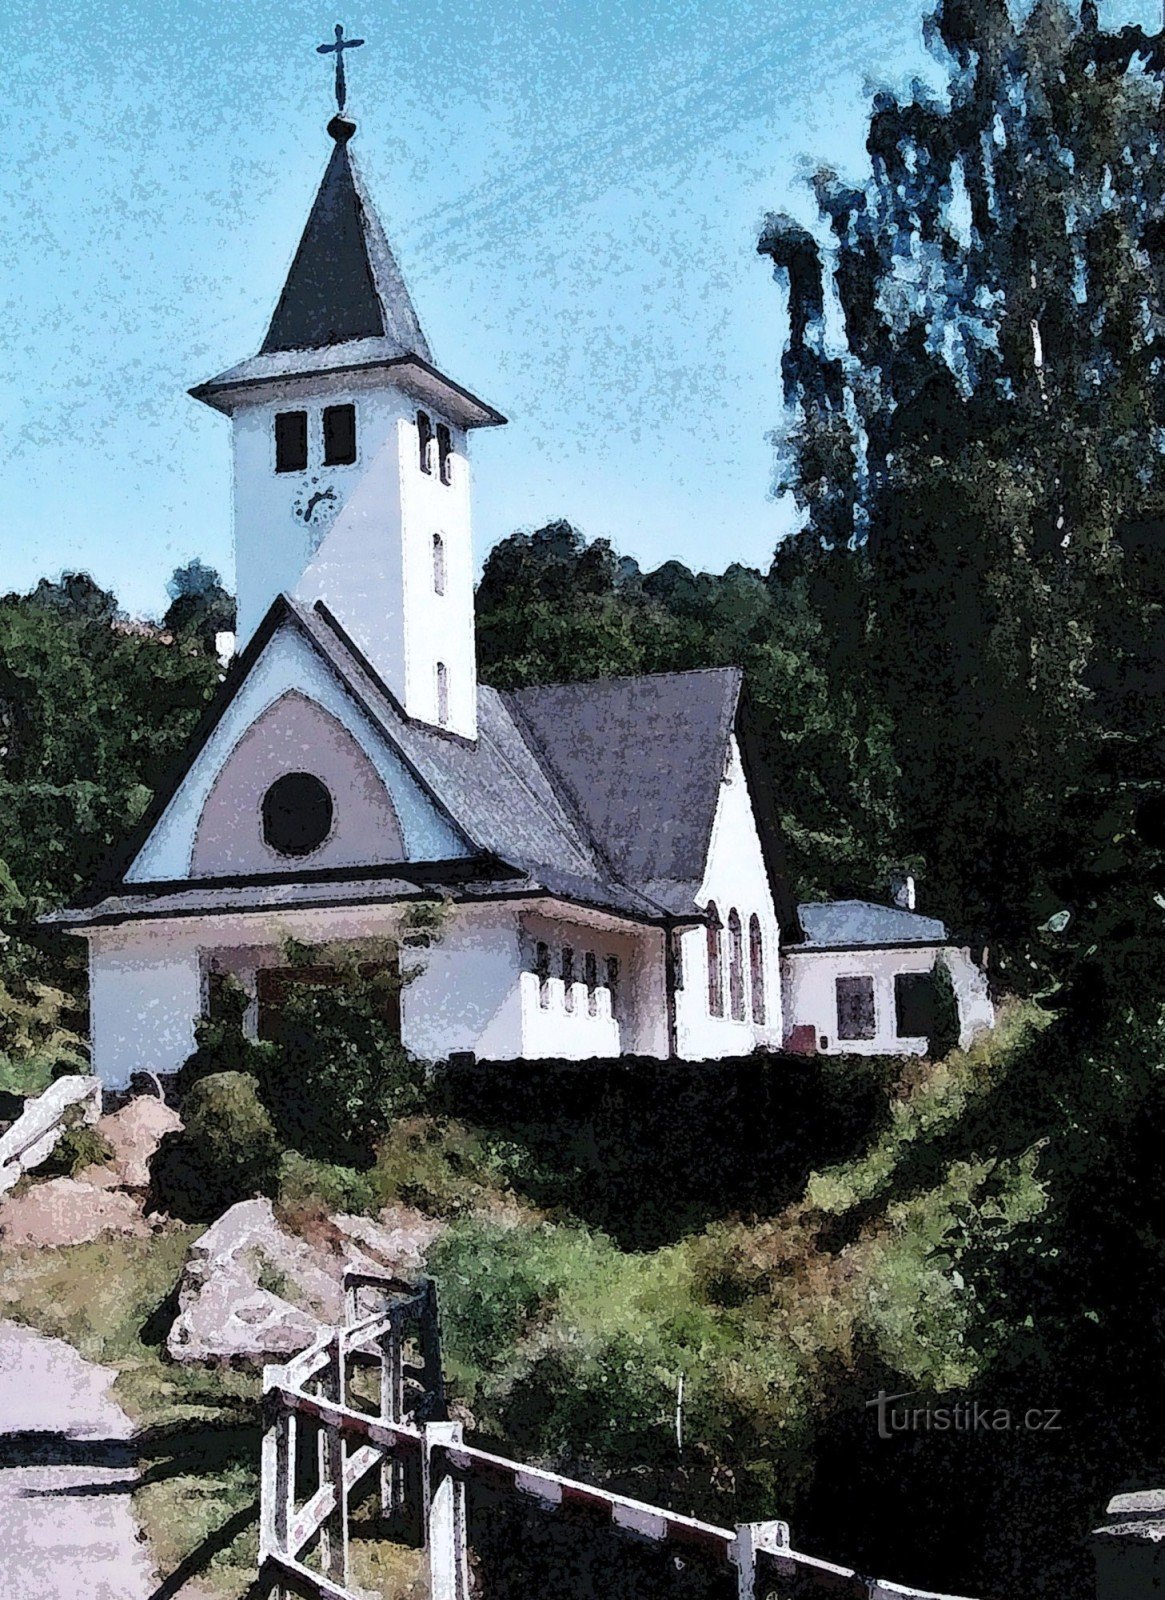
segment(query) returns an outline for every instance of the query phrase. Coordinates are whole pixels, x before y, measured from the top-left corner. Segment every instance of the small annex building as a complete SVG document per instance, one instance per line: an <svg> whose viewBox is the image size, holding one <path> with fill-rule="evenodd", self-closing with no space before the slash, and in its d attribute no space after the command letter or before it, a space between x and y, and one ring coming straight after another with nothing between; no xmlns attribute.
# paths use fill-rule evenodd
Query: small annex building
<svg viewBox="0 0 1165 1600"><path fill-rule="evenodd" d="M955 972L966 1032L991 1017L980 975L935 922L875 907L794 905L775 818L757 779L740 671L729 668L496 692L476 679L469 437L506 419L438 367L349 148L356 124L341 114L330 122L331 155L260 352L190 391L230 421L239 651L188 752L117 859L86 900L48 919L88 940L93 1067L108 1086L123 1087L135 1071L173 1072L193 1049L193 1029L227 973L245 985L256 1032L296 976L286 946L387 941L411 976L399 1000L402 1041L425 1059L651 1056L703 1059L781 1048L920 1050L922 1035L900 1036L902 983L943 957ZM445 905L440 934L424 947L410 941L410 907L439 898Z"/></svg>

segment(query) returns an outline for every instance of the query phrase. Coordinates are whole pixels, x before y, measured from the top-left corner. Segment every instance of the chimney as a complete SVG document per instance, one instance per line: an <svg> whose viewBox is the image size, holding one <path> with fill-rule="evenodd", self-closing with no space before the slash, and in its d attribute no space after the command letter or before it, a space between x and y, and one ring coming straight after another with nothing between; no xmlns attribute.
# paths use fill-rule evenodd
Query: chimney
<svg viewBox="0 0 1165 1600"><path fill-rule="evenodd" d="M890 876L890 891L893 904L900 909L912 912L916 909L916 897L915 880L912 874L897 872Z"/></svg>

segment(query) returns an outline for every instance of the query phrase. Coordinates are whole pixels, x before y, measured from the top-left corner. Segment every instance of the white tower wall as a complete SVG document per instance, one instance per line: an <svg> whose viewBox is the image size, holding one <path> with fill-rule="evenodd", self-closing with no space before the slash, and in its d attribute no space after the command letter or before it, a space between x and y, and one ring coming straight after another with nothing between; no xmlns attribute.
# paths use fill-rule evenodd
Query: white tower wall
<svg viewBox="0 0 1165 1600"><path fill-rule="evenodd" d="M239 645L245 645L278 593L286 591L307 604L322 601L411 716L467 737L476 737L476 682L469 474L465 433L390 383L330 376L308 383L299 378L270 386L232 408L234 444L234 512ZM323 407L344 404L356 406L356 461L349 465L323 465ZM275 416L282 411L307 412L308 461L304 471L275 471ZM420 468L417 411L425 410L434 430L428 474ZM435 434L438 423L449 425L452 442L449 483L442 482ZM434 535L442 540L440 561L435 560Z"/></svg>

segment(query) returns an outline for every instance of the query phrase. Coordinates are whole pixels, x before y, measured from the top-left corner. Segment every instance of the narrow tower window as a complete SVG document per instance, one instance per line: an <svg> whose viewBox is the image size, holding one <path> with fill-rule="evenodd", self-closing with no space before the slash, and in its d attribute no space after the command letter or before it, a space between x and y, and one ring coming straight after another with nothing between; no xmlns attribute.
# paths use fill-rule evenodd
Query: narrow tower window
<svg viewBox="0 0 1165 1600"><path fill-rule="evenodd" d="M712 1016L723 1016L724 1002L721 925L718 911L714 901L708 904L707 951L708 1012Z"/></svg>
<svg viewBox="0 0 1165 1600"><path fill-rule="evenodd" d="M438 532L432 535L432 579L434 592L438 595L444 595L446 591L446 563L445 542L442 534Z"/></svg>
<svg viewBox="0 0 1165 1600"><path fill-rule="evenodd" d="M755 913L750 917L749 926L752 1019L755 1024L762 1025L766 1022L766 1009L763 938L759 917Z"/></svg>
<svg viewBox="0 0 1165 1600"><path fill-rule="evenodd" d="M729 991L730 1013L733 1020L744 1021L745 1017L744 958L742 922L738 912L734 907L730 912L728 921L729 937Z"/></svg>
<svg viewBox="0 0 1165 1600"><path fill-rule="evenodd" d="M439 476L442 484L449 486L452 482L452 462L453 450L451 432L447 425L439 423L436 428L439 463Z"/></svg>
<svg viewBox="0 0 1165 1600"><path fill-rule="evenodd" d="M417 416L419 463L421 471L427 474L431 472L430 449L433 435L431 419L426 411L418 410Z"/></svg>
<svg viewBox="0 0 1165 1600"><path fill-rule="evenodd" d="M274 419L276 472L300 471L306 469L308 458L307 411L277 412Z"/></svg>
<svg viewBox="0 0 1165 1600"><path fill-rule="evenodd" d="M446 726L449 721L449 699L448 670L446 664L439 661L436 665L437 710L437 720L440 726Z"/></svg>
<svg viewBox="0 0 1165 1600"><path fill-rule="evenodd" d="M350 403L325 407L323 413L324 464L329 465L354 464L357 458L355 406Z"/></svg>

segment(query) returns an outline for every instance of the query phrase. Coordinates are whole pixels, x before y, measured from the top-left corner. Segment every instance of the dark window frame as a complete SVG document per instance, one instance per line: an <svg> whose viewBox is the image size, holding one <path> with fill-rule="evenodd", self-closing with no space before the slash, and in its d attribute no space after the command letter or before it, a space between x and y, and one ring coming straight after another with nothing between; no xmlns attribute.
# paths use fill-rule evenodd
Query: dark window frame
<svg viewBox="0 0 1165 1600"><path fill-rule="evenodd" d="M742 919L734 906L729 912L728 923L729 945L729 1017L735 1021L746 1021L744 967L744 941Z"/></svg>
<svg viewBox="0 0 1165 1600"><path fill-rule="evenodd" d="M429 414L423 410L417 410L416 419L418 437L419 466L422 472L428 475L432 474L432 466L430 456L430 449L433 438L433 425Z"/></svg>
<svg viewBox="0 0 1165 1600"><path fill-rule="evenodd" d="M708 919L706 934L707 968L707 1003L709 1016L724 1017L724 986L722 930L718 909L715 902L709 902L707 909Z"/></svg>
<svg viewBox="0 0 1165 1600"><path fill-rule="evenodd" d="M438 451L438 472L439 480L444 486L452 485L452 460L454 453L451 429L446 423L438 422L435 429Z"/></svg>
<svg viewBox="0 0 1165 1600"><path fill-rule="evenodd" d="M306 410L289 410L275 413L273 426L276 473L286 473L306 470L308 463L308 414Z"/></svg>
<svg viewBox="0 0 1165 1600"><path fill-rule="evenodd" d="M835 998L837 1017L837 1040L847 1042L873 1040L877 1035L877 1010L873 976L868 974L845 974L835 977Z"/></svg>
<svg viewBox="0 0 1165 1600"><path fill-rule="evenodd" d="M749 954L752 1020L757 1025L765 1025L767 1013L766 1006L766 990L764 964L764 941L759 916L754 912L749 919Z"/></svg>
<svg viewBox="0 0 1165 1600"><path fill-rule="evenodd" d="M431 546L432 560L432 580L433 592L438 596L444 596L447 588L447 557L446 542L443 534L438 531L432 534Z"/></svg>
<svg viewBox="0 0 1165 1600"><path fill-rule="evenodd" d="M268 787L261 801L261 828L263 841L274 853L288 860L302 859L315 854L331 837L336 821L335 801L330 789L316 774L303 771L281 773Z"/></svg>
<svg viewBox="0 0 1165 1600"><path fill-rule="evenodd" d="M357 460L357 425L356 408L354 402L343 402L323 407L322 414L323 462L324 466L354 465Z"/></svg>
<svg viewBox="0 0 1165 1600"><path fill-rule="evenodd" d="M929 1038L934 1031L935 1015L935 990L933 969L894 973L894 1002L895 1034L897 1038ZM909 1026L911 1022L921 1025Z"/></svg>

